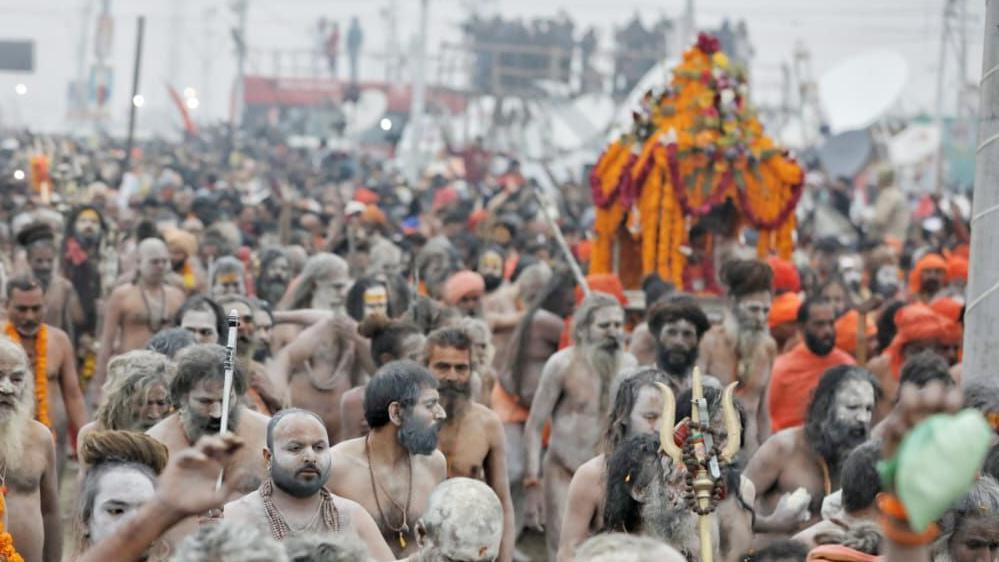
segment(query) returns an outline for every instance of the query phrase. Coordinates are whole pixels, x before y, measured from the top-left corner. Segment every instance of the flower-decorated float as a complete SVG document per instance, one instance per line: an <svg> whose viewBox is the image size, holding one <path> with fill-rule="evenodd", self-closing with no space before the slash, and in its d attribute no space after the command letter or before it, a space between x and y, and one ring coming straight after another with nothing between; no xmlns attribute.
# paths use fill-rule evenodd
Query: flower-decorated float
<svg viewBox="0 0 999 562"><path fill-rule="evenodd" d="M590 267L591 273L617 272L627 288L636 288L644 277L655 272L684 291L719 293L713 249L717 231L704 226L710 216L733 237L746 227L756 230L760 258L775 254L788 259L793 249L794 210L801 195L804 173L793 157L767 137L748 100L746 71L729 61L714 37L702 34L673 71L670 83L660 91L648 91L634 113L632 128L608 146L591 171L590 186L596 210L596 237Z"/></svg>

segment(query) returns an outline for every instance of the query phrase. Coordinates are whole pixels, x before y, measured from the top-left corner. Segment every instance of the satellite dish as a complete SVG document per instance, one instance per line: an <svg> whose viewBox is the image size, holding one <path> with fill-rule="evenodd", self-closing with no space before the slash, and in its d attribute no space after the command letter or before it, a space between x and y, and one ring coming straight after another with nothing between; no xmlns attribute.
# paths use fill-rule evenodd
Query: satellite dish
<svg viewBox="0 0 999 562"><path fill-rule="evenodd" d="M895 51L875 51L847 59L823 74L818 83L818 94L831 132L835 133L864 128L876 122L896 103L903 90L907 80L908 66L904 58Z"/></svg>
<svg viewBox="0 0 999 562"><path fill-rule="evenodd" d="M818 156L823 169L830 178L844 177L853 178L869 161L873 152L873 144L868 130L864 129L839 134L825 140L818 150Z"/></svg>
<svg viewBox="0 0 999 562"><path fill-rule="evenodd" d="M939 128L932 124L912 124L889 140L888 146L891 162L896 166L908 166L918 164L936 155L940 145L941 137Z"/></svg>

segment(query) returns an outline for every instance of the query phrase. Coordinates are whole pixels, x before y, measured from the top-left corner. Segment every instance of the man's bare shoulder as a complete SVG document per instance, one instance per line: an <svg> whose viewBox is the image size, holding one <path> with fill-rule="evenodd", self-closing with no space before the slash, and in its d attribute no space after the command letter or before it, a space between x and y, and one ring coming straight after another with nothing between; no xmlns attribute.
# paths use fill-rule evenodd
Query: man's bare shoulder
<svg viewBox="0 0 999 562"><path fill-rule="evenodd" d="M29 438L30 446L35 447L41 447L47 449L52 447L52 433L50 429L43 424L33 419L27 424L27 433Z"/></svg>
<svg viewBox="0 0 999 562"><path fill-rule="evenodd" d="M484 426L487 431L503 431L502 422L497 414L491 409L483 405L476 402L470 402L470 411Z"/></svg>
<svg viewBox="0 0 999 562"><path fill-rule="evenodd" d="M174 298L178 298L184 301L185 297L185 294L183 290L177 287L172 285L166 284L164 286L164 290L167 295Z"/></svg>
<svg viewBox="0 0 999 562"><path fill-rule="evenodd" d="M246 521L252 519L261 513L262 504L260 498L259 491L255 491L225 504L223 510L224 515L227 520L233 520Z"/></svg>
<svg viewBox="0 0 999 562"><path fill-rule="evenodd" d="M782 430L772 435L765 441L756 454L761 454L778 455L783 456L792 454L797 448L803 437L803 428L799 427L795 427Z"/></svg>
<svg viewBox="0 0 999 562"><path fill-rule="evenodd" d="M167 446L171 450L176 450L187 446L186 439L180 423L179 414L175 412L162 420L149 429L146 434Z"/></svg>
<svg viewBox="0 0 999 562"><path fill-rule="evenodd" d="M439 480L442 481L446 478L447 470L447 460L444 454L439 449L435 449L430 455L413 455L414 462L424 465L425 467L438 474L443 475Z"/></svg>
<svg viewBox="0 0 999 562"><path fill-rule="evenodd" d="M131 293L135 290L135 286L132 282L127 282L116 287L111 293L109 298L112 300L120 300L126 298Z"/></svg>
<svg viewBox="0 0 999 562"><path fill-rule="evenodd" d="M550 366L553 368L558 368L562 370L569 366L573 358L573 354L575 350L575 346L570 346L557 352L549 357L545 365L546 370Z"/></svg>
<svg viewBox="0 0 999 562"><path fill-rule="evenodd" d="M338 443L332 447L331 452L335 471L339 460L349 460L359 462L363 454L365 437L359 437Z"/></svg>
<svg viewBox="0 0 999 562"><path fill-rule="evenodd" d="M601 483L605 476L606 466L606 459L605 455L601 454L587 461L578 468L573 478L574 481L578 476L583 481L587 483Z"/></svg>

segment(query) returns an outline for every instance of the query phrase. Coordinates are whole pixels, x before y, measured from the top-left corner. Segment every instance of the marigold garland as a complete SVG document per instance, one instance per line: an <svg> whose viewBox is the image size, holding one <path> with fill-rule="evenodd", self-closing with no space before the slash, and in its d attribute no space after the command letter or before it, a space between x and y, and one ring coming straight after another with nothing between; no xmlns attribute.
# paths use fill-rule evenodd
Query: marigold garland
<svg viewBox="0 0 999 562"><path fill-rule="evenodd" d="M47 326L42 322L35 338L35 375L34 380L36 404L35 419L47 427L52 429L52 423L49 416L48 405L47 349L48 339L48 333ZM21 336L13 325L8 322L5 327L5 333L12 340L20 345L22 344Z"/></svg>
<svg viewBox="0 0 999 562"><path fill-rule="evenodd" d="M196 285L196 279L193 268L188 259L184 263L181 274L184 288L188 290L194 289Z"/></svg>
<svg viewBox="0 0 999 562"><path fill-rule="evenodd" d="M5 498L7 491L6 485L0 488L0 558L5 562L24 562L24 560L16 551L13 544L13 538L6 530L3 524L3 517L6 510Z"/></svg>
<svg viewBox="0 0 999 562"><path fill-rule="evenodd" d="M685 273L688 229L717 206L730 200L739 212L742 226L751 226L759 232L758 251L761 257L774 253L788 258L793 250L795 221L794 210L802 194L804 174L799 164L762 132L763 128L748 104L748 83L744 70L730 63L715 38L702 34L694 46L686 51L669 84L660 93L647 92L635 114L633 129L609 145L591 172L590 185L595 205L597 238L591 259L591 271L611 271L615 242L624 231L641 235L643 276L656 271L679 287L690 283Z"/></svg>

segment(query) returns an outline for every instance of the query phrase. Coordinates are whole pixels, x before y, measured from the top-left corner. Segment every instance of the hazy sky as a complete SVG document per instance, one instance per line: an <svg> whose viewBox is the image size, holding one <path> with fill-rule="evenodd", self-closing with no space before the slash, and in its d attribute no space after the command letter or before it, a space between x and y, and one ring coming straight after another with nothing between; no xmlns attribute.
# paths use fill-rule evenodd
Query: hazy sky
<svg viewBox="0 0 999 562"><path fill-rule="evenodd" d="M698 26L716 26L723 17L746 19L756 51L752 70L756 100L773 99L780 84L780 64L790 62L795 43L802 40L811 51L814 76L855 54L878 49L896 50L909 62L909 80L899 108L909 112L934 109L939 41L944 0L699 0L694 2ZM141 90L148 101L140 113L140 126L176 122L176 113L169 103L164 84L173 76L178 91L188 86L198 90L202 103L194 118L220 118L227 113L229 93L235 72L235 58L229 33L234 21L229 0L111 0L115 26L112 59L115 73L112 116L119 127L127 117L136 16L147 15L147 30ZM87 67L93 59L93 30L98 0L0 0L0 39L33 39L36 43L36 71L31 76L0 72L0 121L49 130L66 127L66 84L77 74L84 9L91 3L96 7L87 23L90 40L86 45ZM248 38L252 49L308 50L316 43L315 24L322 15L339 21L344 29L350 16L358 15L365 31L365 51L374 57L386 51L387 29L382 13L390 0L250 0ZM473 3L485 12L525 18L552 15L564 8L580 26L596 25L603 40L638 12L648 22L661 15L680 16L685 0L431 0L430 50L437 53L442 43L459 41L457 26ZM968 71L974 83L980 74L984 2L968 0ZM395 0L399 10L398 40L408 52L418 24L418 0ZM381 78L383 68L378 60L365 59L361 78ZM27 85L27 95L15 95L18 82ZM273 57L263 58L269 68ZM432 68L431 79L439 75Z"/></svg>

